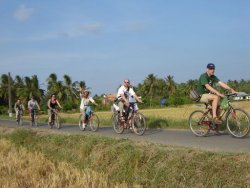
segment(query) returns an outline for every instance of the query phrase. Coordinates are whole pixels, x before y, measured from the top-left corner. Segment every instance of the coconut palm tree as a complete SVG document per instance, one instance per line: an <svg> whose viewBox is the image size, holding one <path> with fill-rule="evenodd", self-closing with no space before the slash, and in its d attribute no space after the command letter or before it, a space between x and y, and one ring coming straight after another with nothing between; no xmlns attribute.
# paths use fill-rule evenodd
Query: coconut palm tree
<svg viewBox="0 0 250 188"><path fill-rule="evenodd" d="M149 96L150 102L150 108L152 104L152 100L155 95L157 91L158 87L157 77L153 74L149 74L144 81L143 86L143 91L147 97L148 96Z"/></svg>
<svg viewBox="0 0 250 188"><path fill-rule="evenodd" d="M168 95L170 96L175 94L177 87L177 86L174 80L174 76L169 75L165 78L166 86L168 87L166 87Z"/></svg>

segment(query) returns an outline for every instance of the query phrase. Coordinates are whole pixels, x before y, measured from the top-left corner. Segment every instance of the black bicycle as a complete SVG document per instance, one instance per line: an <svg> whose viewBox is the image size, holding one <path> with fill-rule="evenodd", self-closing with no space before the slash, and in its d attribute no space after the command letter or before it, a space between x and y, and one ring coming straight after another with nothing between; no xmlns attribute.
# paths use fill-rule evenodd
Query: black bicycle
<svg viewBox="0 0 250 188"><path fill-rule="evenodd" d="M16 121L17 125L23 125L23 111L22 110L18 110L17 113Z"/></svg>
<svg viewBox="0 0 250 188"><path fill-rule="evenodd" d="M31 118L30 125L32 126L36 125L34 126L38 126L38 114L36 109L32 109L34 110L31 110Z"/></svg>

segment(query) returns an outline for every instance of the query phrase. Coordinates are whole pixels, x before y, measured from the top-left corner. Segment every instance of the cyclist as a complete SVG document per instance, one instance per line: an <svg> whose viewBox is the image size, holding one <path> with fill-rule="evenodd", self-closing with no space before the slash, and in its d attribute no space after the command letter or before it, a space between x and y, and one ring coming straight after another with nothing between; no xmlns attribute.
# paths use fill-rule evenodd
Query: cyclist
<svg viewBox="0 0 250 188"><path fill-rule="evenodd" d="M232 93L236 93L236 91L230 87L225 83L219 80L217 76L215 76L215 66L213 63L209 63L208 65L207 63L207 69L205 73L201 74L200 78L199 79L197 90L199 94L201 97L200 102L209 103L211 102L212 104L212 111L213 123L216 124L220 124L223 122L217 117L219 113L219 109L217 112L217 107L219 106L220 98L225 96L213 87L217 83L222 87L225 89L229 90Z"/></svg>
<svg viewBox="0 0 250 188"><path fill-rule="evenodd" d="M52 111L55 111L57 106L59 106L61 109L62 107L59 102L56 98L56 95L54 94L52 94L50 99L49 99L47 104L48 108L49 123L50 125L51 123L51 119Z"/></svg>
<svg viewBox="0 0 250 188"><path fill-rule="evenodd" d="M84 130L87 122L87 121L90 116L92 112L91 107L89 105L90 102L94 104L94 105L98 105L94 100L93 98L89 96L89 92L90 93L88 90L84 90L81 86L80 89L80 96L81 98L80 111L83 115L83 119L82 126Z"/></svg>
<svg viewBox="0 0 250 188"><path fill-rule="evenodd" d="M19 97L18 99L14 106L14 109L16 113L16 121L18 121L18 116L19 114L22 115L24 110L25 110L25 108L23 104L22 103L21 99Z"/></svg>
<svg viewBox="0 0 250 188"><path fill-rule="evenodd" d="M117 97L115 101L118 105L120 114L121 120L126 121L124 120L128 117L123 117L123 113L124 109L127 115L128 114L127 111L128 111L129 103L132 97L132 99L134 99L139 102L142 102L140 98L138 98L138 97L133 89L130 84L130 80L126 79L125 79L122 86L118 89Z"/></svg>
<svg viewBox="0 0 250 188"><path fill-rule="evenodd" d="M29 101L28 102L28 110L30 114L30 118L32 119L32 114L34 114L36 109L38 108L40 111L40 107L36 100L35 100L33 96L31 96Z"/></svg>

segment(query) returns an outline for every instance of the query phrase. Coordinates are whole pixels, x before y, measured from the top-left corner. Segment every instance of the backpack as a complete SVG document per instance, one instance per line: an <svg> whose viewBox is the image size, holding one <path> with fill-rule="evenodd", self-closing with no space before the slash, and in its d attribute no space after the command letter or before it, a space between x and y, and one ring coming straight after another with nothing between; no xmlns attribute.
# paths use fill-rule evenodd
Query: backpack
<svg viewBox="0 0 250 188"><path fill-rule="evenodd" d="M201 97L195 89L191 89L190 91L190 95L189 95L192 100L196 102L199 102Z"/></svg>

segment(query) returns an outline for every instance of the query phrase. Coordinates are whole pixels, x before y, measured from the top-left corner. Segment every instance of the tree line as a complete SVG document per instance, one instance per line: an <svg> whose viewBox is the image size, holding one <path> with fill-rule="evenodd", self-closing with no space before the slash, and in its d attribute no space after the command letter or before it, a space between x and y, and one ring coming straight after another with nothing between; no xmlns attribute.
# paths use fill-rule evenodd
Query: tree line
<svg viewBox="0 0 250 188"><path fill-rule="evenodd" d="M42 85L39 81L37 75L22 77L18 75L14 77L4 74L1 75L0 84L0 113L6 113L6 109L8 109L9 97L8 91L10 89L12 104L20 97L26 105L32 95L37 100L45 112L47 108L47 102L52 94L56 94L56 95L63 107L63 110L67 111L73 109L78 110L80 101L79 94L79 87L89 89L84 81L75 81L73 82L70 76L66 74L63 76L63 80L58 80L56 73L51 73L46 80L46 89L42 89ZM183 83L176 83L173 75L168 75L164 78L159 78L153 74L149 74L143 81L143 82L133 87L137 94L143 97L144 102L142 107L148 108L149 107L158 107L162 105L180 105L190 103L189 95L189 91L197 86L198 80L196 79L191 79ZM234 80L228 80L228 85L238 91L250 93L250 80L241 79L240 81ZM95 95L94 98L100 105L98 106L99 110L110 109L110 106L102 104L103 95Z"/></svg>

